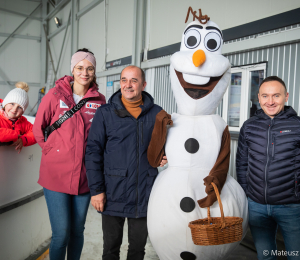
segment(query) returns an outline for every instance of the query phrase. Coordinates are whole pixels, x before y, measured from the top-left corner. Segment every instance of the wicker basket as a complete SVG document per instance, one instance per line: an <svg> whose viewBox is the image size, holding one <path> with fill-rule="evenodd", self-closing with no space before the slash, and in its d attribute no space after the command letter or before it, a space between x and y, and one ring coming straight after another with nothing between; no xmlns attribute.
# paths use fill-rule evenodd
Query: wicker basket
<svg viewBox="0 0 300 260"><path fill-rule="evenodd" d="M189 227L191 228L192 237L194 244L199 245L207 246L208 245L217 245L231 243L236 242L241 240L243 231L242 226L243 219L238 217L224 217L223 207L218 190L215 184L212 182L219 204L221 213L221 217L210 217L210 207L207 208L207 218L203 219L196 220L189 223Z"/></svg>

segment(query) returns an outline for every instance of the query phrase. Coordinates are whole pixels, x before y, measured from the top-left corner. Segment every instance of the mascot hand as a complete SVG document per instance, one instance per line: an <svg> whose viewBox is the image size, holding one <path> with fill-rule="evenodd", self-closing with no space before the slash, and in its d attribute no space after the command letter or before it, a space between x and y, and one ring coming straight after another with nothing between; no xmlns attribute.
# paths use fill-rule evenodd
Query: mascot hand
<svg viewBox="0 0 300 260"><path fill-rule="evenodd" d="M217 199L214 189L211 183L214 182L220 191L219 182L216 176L208 176L204 178L204 184L206 187L205 192L209 195L204 198L197 201L199 206L202 208L209 207L213 205L213 204Z"/></svg>

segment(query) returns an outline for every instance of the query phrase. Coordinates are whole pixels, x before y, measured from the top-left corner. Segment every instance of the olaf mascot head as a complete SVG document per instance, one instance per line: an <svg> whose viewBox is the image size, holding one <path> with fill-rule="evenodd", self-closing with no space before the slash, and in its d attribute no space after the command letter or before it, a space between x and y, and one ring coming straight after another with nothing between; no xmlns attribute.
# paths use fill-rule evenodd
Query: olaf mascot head
<svg viewBox="0 0 300 260"><path fill-rule="evenodd" d="M223 35L218 25L211 21L206 15L204 20L199 19L188 24L183 32L182 37L180 51L175 53L171 58L170 73L172 89L178 106L178 114L193 116L200 115L207 115L214 114L218 105L222 98L228 86L230 78L230 63L228 59L221 54L223 42Z"/></svg>

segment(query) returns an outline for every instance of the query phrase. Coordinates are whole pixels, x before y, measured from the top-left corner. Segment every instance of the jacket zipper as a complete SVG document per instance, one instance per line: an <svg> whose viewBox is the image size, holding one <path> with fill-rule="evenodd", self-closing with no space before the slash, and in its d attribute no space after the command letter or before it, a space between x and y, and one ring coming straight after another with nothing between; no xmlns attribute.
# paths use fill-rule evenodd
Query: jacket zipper
<svg viewBox="0 0 300 260"><path fill-rule="evenodd" d="M144 144L143 139L143 122L141 122L141 144L143 145Z"/></svg>
<svg viewBox="0 0 300 260"><path fill-rule="evenodd" d="M267 170L269 158L269 146L270 130L273 123L273 119L271 119L271 124L269 125L268 132L268 136L267 151L267 160L265 168L265 201L267 205Z"/></svg>
<svg viewBox="0 0 300 260"><path fill-rule="evenodd" d="M137 148L136 146L137 152L137 165L136 182L136 218L138 218L138 183L139 167L139 125L137 120L136 124L137 138Z"/></svg>
<svg viewBox="0 0 300 260"><path fill-rule="evenodd" d="M295 194L296 198L298 198L297 191L297 176L295 172Z"/></svg>
<svg viewBox="0 0 300 260"><path fill-rule="evenodd" d="M272 135L272 158L274 158L274 151L275 143L275 139Z"/></svg>

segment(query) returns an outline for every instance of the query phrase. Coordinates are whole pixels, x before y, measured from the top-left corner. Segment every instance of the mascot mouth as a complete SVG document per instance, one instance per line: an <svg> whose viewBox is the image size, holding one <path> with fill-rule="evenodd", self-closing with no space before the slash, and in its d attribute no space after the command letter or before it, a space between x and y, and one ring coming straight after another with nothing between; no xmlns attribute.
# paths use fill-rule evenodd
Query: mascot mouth
<svg viewBox="0 0 300 260"><path fill-rule="evenodd" d="M214 88L222 77L224 75L222 75L218 77L211 77L208 83L207 83L203 85L197 85L189 83L184 80L183 75L182 73L175 70L177 77L180 83L184 90L191 98L196 99L196 100L204 97L210 93L211 93Z"/></svg>

